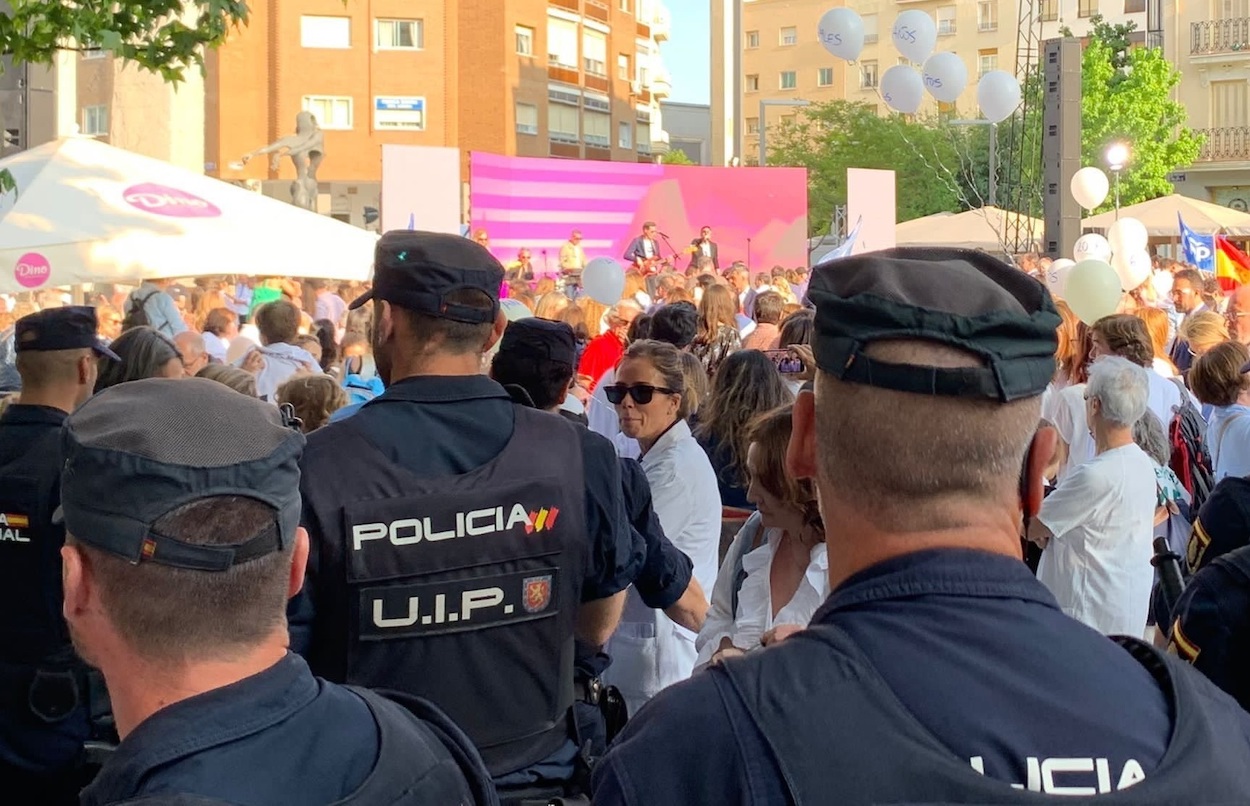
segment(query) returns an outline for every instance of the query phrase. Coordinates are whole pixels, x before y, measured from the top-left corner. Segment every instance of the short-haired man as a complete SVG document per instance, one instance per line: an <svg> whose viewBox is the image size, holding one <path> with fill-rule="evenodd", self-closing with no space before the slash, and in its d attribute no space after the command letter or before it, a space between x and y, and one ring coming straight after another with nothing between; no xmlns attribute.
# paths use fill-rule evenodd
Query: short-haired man
<svg viewBox="0 0 1250 806"><path fill-rule="evenodd" d="M719 271L718 252L718 246L712 239L712 228L708 226L703 226L698 237L694 238L691 242L692 254L699 257L705 257L709 259L714 271Z"/></svg>
<svg viewBox="0 0 1250 806"><path fill-rule="evenodd" d="M219 802L260 804L403 803L471 803L475 797L466 774L485 792L485 773L467 740L441 714L433 729L399 704L316 679L300 657L287 651L286 601L302 586L308 554L308 536L300 527L299 460L304 438L284 424L277 410L214 381L149 379L114 386L91 399L67 419L64 432L63 519L68 533L64 549L64 611L75 647L107 680L121 743L81 798L83 806L100 806L155 795L186 795Z"/></svg>
<svg viewBox="0 0 1250 806"><path fill-rule="evenodd" d="M1179 336L1180 326L1192 315L1208 309L1203 300L1204 280L1203 274L1196 269L1187 268L1179 271L1174 275L1171 296L1175 310L1183 316L1177 324L1178 334L1173 344L1170 357L1174 365L1184 373L1190 368L1193 358L1188 349L1188 343Z"/></svg>
<svg viewBox="0 0 1250 806"><path fill-rule="evenodd" d="M1157 497L1153 462L1133 440L1132 427L1147 410L1149 370L1118 356L1104 356L1094 360L1084 392L1088 425L1094 436L1096 456L1073 470L1044 501L1038 516L1028 524L1028 538L1044 548L1037 577L1051 590L1064 612L1106 635L1142 635L1146 627L1154 570L1150 564Z"/></svg>
<svg viewBox="0 0 1250 806"><path fill-rule="evenodd" d="M628 245L623 255L624 259L643 271L645 275L654 274L660 258L658 245L655 240L657 229L655 222L647 221L642 224L642 232L640 236L634 238Z"/></svg>
<svg viewBox="0 0 1250 806"><path fill-rule="evenodd" d="M462 238L417 230L383 234L376 248L373 289L351 306L373 303L374 358L387 390L348 418L312 432L302 465L303 521L312 537L317 564L310 570L309 587L293 605L293 641L305 651L314 670L334 680L397 689L428 698L447 711L473 739L501 790L521 798L560 795L575 775L579 743L571 733L574 638L598 647L606 642L619 620L625 593L642 563L642 552L625 517L618 464L612 450L563 418L514 406L504 387L480 373L484 354L498 342L507 323L498 296L504 269L486 250ZM529 788L540 778L557 782L534 793Z"/></svg>
<svg viewBox="0 0 1250 806"><path fill-rule="evenodd" d="M144 323L170 338L188 329L182 317L182 313L169 290L172 284L171 279L150 279L143 281L141 285L126 298L123 307L124 314L123 327L130 327ZM141 310L142 316L138 315Z"/></svg>
<svg viewBox="0 0 1250 806"><path fill-rule="evenodd" d="M760 350L771 350L779 348L780 324L785 304L780 294L773 291L768 291L754 298L754 314L755 328L743 339L743 349Z"/></svg>
<svg viewBox="0 0 1250 806"><path fill-rule="evenodd" d="M314 315L313 320L328 320L336 327L340 326L347 309L347 304L325 280L314 279L309 281L309 285L315 291Z"/></svg>
<svg viewBox="0 0 1250 806"><path fill-rule="evenodd" d="M581 244L582 240L582 234L580 230L573 230L567 242L561 246L559 257L559 265L561 276L567 287L575 288L580 287L582 274L587 261L585 251Z"/></svg>
<svg viewBox="0 0 1250 806"><path fill-rule="evenodd" d="M20 799L51 806L77 803L77 791L86 780L79 766L86 740L109 738L90 719L92 710L107 715L107 699L93 672L74 654L61 610L60 549L64 542L64 528L53 523L53 512L60 502L61 428L67 416L90 396L97 377L97 356L117 359L98 339L96 313L91 307L61 307L27 315L15 324L16 367L22 378L21 396L0 414L0 790Z"/></svg>
<svg viewBox="0 0 1250 806"><path fill-rule="evenodd" d="M1245 345L1250 345L1250 285L1241 285L1229 297L1226 315L1229 325L1229 331L1231 338Z"/></svg>
<svg viewBox="0 0 1250 806"><path fill-rule="evenodd" d="M187 377L193 377L209 363L205 340L202 334L195 331L187 330L174 337L173 341L182 357L182 361Z"/></svg>
<svg viewBox="0 0 1250 806"><path fill-rule="evenodd" d="M301 312L295 304L285 299L279 299L263 305L255 311L255 323L260 335L261 348L257 351L263 359L263 366L256 376L257 392L261 400L272 401L279 386L298 372L316 372L318 367L316 359L304 349L296 345L301 321ZM248 360L250 354L237 361L237 366L243 366Z"/></svg>
<svg viewBox="0 0 1250 806"><path fill-rule="evenodd" d="M787 465L796 477L814 477L827 536L831 595L805 630L762 652L727 661L662 692L633 719L595 771L595 805L657 803L1038 803L1038 792L1095 794L1132 788L1133 804L1243 802L1250 791L1250 717L1193 670L1134 638L1111 640L1068 617L1020 559L1021 520L1036 513L1054 443L1053 431L1039 427L1040 396L1052 377L1059 317L1044 286L1014 268L975 251L926 249L893 249L851 257L817 270L808 295L816 307L814 390L798 394Z"/></svg>

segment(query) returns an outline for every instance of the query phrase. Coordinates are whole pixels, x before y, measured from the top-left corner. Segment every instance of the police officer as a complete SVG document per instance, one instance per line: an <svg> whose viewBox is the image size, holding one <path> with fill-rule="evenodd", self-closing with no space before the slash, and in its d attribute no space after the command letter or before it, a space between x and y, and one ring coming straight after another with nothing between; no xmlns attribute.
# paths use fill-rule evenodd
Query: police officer
<svg viewBox="0 0 1250 806"><path fill-rule="evenodd" d="M500 339L506 322L498 298L504 270L483 247L460 237L399 230L383 235L376 248L373 289L350 307L373 303L375 363L388 389L349 418L313 432L302 464L303 520L314 543L307 589L292 606L293 642L304 649L315 672L337 681L392 688L427 697L444 709L473 738L506 800L561 796L580 765L573 717L575 636L596 647L605 643L618 622L626 589L643 562L643 551L628 526L620 490L620 470L613 450L562 418L514 406L503 387L481 374L482 355Z"/></svg>
<svg viewBox="0 0 1250 806"><path fill-rule="evenodd" d="M50 521L60 493L60 429L67 415L89 397L97 376L97 355L116 360L116 356L96 338L96 311L88 307L64 307L27 315L15 324L16 366L22 377L21 397L0 416L0 791L29 791L41 804L75 803L84 778L84 743L92 737L91 709L95 707L98 727L106 731L107 702L101 679L74 655L61 611L60 548L64 541L64 530Z"/></svg>
<svg viewBox="0 0 1250 806"><path fill-rule="evenodd" d="M1176 606L1176 617L1171 627L1169 651L1190 663L1241 704L1242 708L1250 710L1250 545L1244 545L1211 559L1192 577Z"/></svg>
<svg viewBox="0 0 1250 806"><path fill-rule="evenodd" d="M102 671L110 690L121 742L81 797L83 806L147 801L147 797L177 794L216 802L262 806L337 804L467 804L496 802L485 769L467 738L427 703L411 702L412 709L372 693L340 687L314 677L300 656L288 652L284 605L304 581L308 536L299 526L298 464L304 438L284 424L278 409L204 379L150 379L116 385L93 397L67 419L63 434L62 517L68 534L64 549L64 611L77 651Z"/></svg>
<svg viewBox="0 0 1250 806"><path fill-rule="evenodd" d="M815 479L827 533L831 595L805 630L766 650L728 661L664 691L635 717L594 773L596 806L629 803L1037 803L1040 793L1092 796L1133 788L1115 801L1138 804L1250 802L1250 717L1193 670L1135 638L1112 641L1067 617L1020 559L1020 529L1040 506L1043 472L1056 447L1053 429L1037 429L1041 395L1052 375L1058 317L1043 285L983 253L942 249L896 249L848 258L817 271L809 292L816 308L814 392L802 391L796 400L788 466L797 476Z"/></svg>
<svg viewBox="0 0 1250 806"><path fill-rule="evenodd" d="M693 562L666 537L653 507L650 487L641 465L636 460L621 458L622 488L631 528L646 545L646 561L633 583L645 607L662 610L678 624L696 633L701 629L708 607L707 598L692 572ZM492 363L491 376L508 390L516 403L562 415L562 396L573 381L576 358L575 336L569 324L532 318L510 323L504 331L501 346ZM604 687L599 679L610 664L610 657L599 648L578 641L576 668L580 699L577 706L581 743L597 759L627 718L623 699L614 687ZM589 440L607 440L597 434L589 433Z"/></svg>
<svg viewBox="0 0 1250 806"><path fill-rule="evenodd" d="M1194 521L1187 548L1186 564L1188 573L1193 574L1218 557L1250 543L1250 478L1229 476L1219 482L1204 503Z"/></svg>

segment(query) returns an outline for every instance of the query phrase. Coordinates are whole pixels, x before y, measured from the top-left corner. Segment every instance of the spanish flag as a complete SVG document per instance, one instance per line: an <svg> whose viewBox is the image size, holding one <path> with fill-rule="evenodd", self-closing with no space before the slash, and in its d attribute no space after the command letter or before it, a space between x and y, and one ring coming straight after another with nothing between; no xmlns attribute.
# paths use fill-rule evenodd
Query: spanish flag
<svg viewBox="0 0 1250 806"><path fill-rule="evenodd" d="M1215 235L1216 276L1222 290L1230 291L1243 284L1250 284L1250 258L1238 249L1222 235Z"/></svg>

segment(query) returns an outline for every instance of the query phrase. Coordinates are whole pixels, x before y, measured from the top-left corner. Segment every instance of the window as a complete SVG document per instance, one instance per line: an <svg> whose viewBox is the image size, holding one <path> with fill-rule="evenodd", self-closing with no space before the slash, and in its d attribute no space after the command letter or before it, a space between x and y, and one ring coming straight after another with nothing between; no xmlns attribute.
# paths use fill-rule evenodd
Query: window
<svg viewBox="0 0 1250 806"><path fill-rule="evenodd" d="M583 31L583 62L584 70L589 74L607 78L606 58L607 44L606 36L600 32L587 29Z"/></svg>
<svg viewBox="0 0 1250 806"><path fill-rule="evenodd" d="M606 148L611 146L611 118L610 114L598 111L586 110L583 114L584 139L586 144Z"/></svg>
<svg viewBox="0 0 1250 806"><path fill-rule="evenodd" d="M780 88L784 90L789 89L795 89L797 85L796 75L796 71L782 71L780 74Z"/></svg>
<svg viewBox="0 0 1250 806"><path fill-rule="evenodd" d="M947 6L939 7L936 14L937 30L939 36L946 35L953 35L956 30L956 6Z"/></svg>
<svg viewBox="0 0 1250 806"><path fill-rule="evenodd" d="M548 17L548 59L551 64L573 70L578 70L578 23L556 18Z"/></svg>
<svg viewBox="0 0 1250 806"><path fill-rule="evenodd" d="M862 61L860 65L861 69L861 78L860 85L861 89L872 89L878 86L879 73L878 70L878 62L874 60L872 61Z"/></svg>
<svg viewBox="0 0 1250 806"><path fill-rule="evenodd" d="M818 69L818 76L817 85L821 87L828 87L833 85L833 67L823 67Z"/></svg>
<svg viewBox="0 0 1250 806"><path fill-rule="evenodd" d="M759 90L759 74L750 74L745 77L745 91L750 92L755 92Z"/></svg>
<svg viewBox="0 0 1250 806"><path fill-rule="evenodd" d="M1124 7L1124 14L1145 13L1145 0L1125 0Z"/></svg>
<svg viewBox="0 0 1250 806"><path fill-rule="evenodd" d="M390 49L421 50L424 46L424 28L423 21L418 19L401 20L397 19L377 19L376 24L376 46L379 50Z"/></svg>
<svg viewBox="0 0 1250 806"><path fill-rule="evenodd" d="M538 109L536 105L517 102L515 106L516 124L516 132L522 134L534 135L538 134Z"/></svg>
<svg viewBox="0 0 1250 806"><path fill-rule="evenodd" d="M878 41L878 14L866 14L862 16L865 44L870 44Z"/></svg>
<svg viewBox="0 0 1250 806"><path fill-rule="evenodd" d="M789 27L784 27L780 29L779 42L782 46L796 45L798 40L796 27L791 26Z"/></svg>
<svg viewBox="0 0 1250 806"><path fill-rule="evenodd" d="M1098 13L1098 0L1078 0L1078 17L1083 18L1088 18Z"/></svg>
<svg viewBox="0 0 1250 806"><path fill-rule="evenodd" d="M631 4L630 0L619 0L619 8L622 12L629 13L631 12Z"/></svg>
<svg viewBox="0 0 1250 806"><path fill-rule="evenodd" d="M1248 110L1247 103L1249 82L1243 80L1210 81L1210 92L1211 123L1214 128L1245 126Z"/></svg>
<svg viewBox="0 0 1250 806"><path fill-rule="evenodd" d="M636 79L640 87L649 88L648 54L644 52L637 52L635 57Z"/></svg>
<svg viewBox="0 0 1250 806"><path fill-rule="evenodd" d="M577 107L558 104L548 104L548 118L549 136L551 140L574 143L579 142L580 134L579 120L580 111Z"/></svg>
<svg viewBox="0 0 1250 806"><path fill-rule="evenodd" d="M998 0L980 0L977 7L978 11L978 31L995 31L998 27Z"/></svg>
<svg viewBox="0 0 1250 806"><path fill-rule="evenodd" d="M997 49L983 49L978 51L978 79L991 71L998 69L998 53Z"/></svg>
<svg viewBox="0 0 1250 806"><path fill-rule="evenodd" d="M85 135L108 135L108 107L103 105L83 107L81 132Z"/></svg>
<svg viewBox="0 0 1250 806"><path fill-rule="evenodd" d="M746 129L746 133L750 135L757 135L759 132L759 118L753 117L745 118Z"/></svg>
<svg viewBox="0 0 1250 806"><path fill-rule="evenodd" d="M353 102L351 97L333 96L304 96L302 100L302 108L315 116L320 128L328 130L350 130L353 126Z"/></svg>
<svg viewBox="0 0 1250 806"><path fill-rule="evenodd" d="M301 46L307 48L350 49L350 18L344 17L302 15L300 19L301 23Z"/></svg>
<svg viewBox="0 0 1250 806"><path fill-rule="evenodd" d="M618 54L618 78L627 81L631 80L632 74L630 59L629 55L625 54Z"/></svg>
<svg viewBox="0 0 1250 806"><path fill-rule="evenodd" d="M745 38L746 39L745 46L746 48L751 49L758 48L760 40L759 31L755 30L756 31L747 31Z"/></svg>
<svg viewBox="0 0 1250 806"><path fill-rule="evenodd" d="M1045 22L1053 22L1058 20L1058 12L1059 0L1039 0L1040 21Z"/></svg>
<svg viewBox="0 0 1250 806"><path fill-rule="evenodd" d="M620 121L618 124L618 147L628 149L633 149L633 124L628 121Z"/></svg>
<svg viewBox="0 0 1250 806"><path fill-rule="evenodd" d="M515 26L515 48L517 54L525 56L534 56L534 36L535 32L533 28L519 25Z"/></svg>

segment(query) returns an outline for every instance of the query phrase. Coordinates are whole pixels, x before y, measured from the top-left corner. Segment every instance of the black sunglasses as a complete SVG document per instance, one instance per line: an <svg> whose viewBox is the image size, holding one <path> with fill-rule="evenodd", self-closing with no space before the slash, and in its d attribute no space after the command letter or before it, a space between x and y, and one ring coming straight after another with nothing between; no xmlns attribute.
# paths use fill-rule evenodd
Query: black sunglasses
<svg viewBox="0 0 1250 806"><path fill-rule="evenodd" d="M646 405L652 401L654 393L658 391L665 394L679 394L676 390L665 387L659 387L643 383L630 386L622 384L609 385L604 388L605 394L610 403L617 405L623 402L627 393L638 405Z"/></svg>

